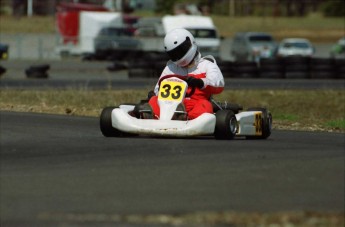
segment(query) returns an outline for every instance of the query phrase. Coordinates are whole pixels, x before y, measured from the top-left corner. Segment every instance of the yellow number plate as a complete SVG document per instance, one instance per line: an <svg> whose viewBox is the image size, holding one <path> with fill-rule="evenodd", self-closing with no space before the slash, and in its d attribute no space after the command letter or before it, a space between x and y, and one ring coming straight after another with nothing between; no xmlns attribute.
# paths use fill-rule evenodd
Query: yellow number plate
<svg viewBox="0 0 345 227"><path fill-rule="evenodd" d="M159 93L159 97L157 97L161 100L174 101L181 102L184 97L184 95L186 88L186 84L182 82L176 81L164 81L160 84Z"/></svg>
<svg viewBox="0 0 345 227"><path fill-rule="evenodd" d="M259 136L263 135L262 134L262 114L261 112L257 112L256 114L255 112L255 123L254 123L256 131L255 134Z"/></svg>

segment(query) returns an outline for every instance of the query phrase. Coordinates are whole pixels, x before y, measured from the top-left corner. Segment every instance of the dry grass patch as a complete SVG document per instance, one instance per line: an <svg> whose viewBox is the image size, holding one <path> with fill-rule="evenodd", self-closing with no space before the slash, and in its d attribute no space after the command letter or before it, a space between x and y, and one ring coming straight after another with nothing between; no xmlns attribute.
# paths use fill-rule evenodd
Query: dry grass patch
<svg viewBox="0 0 345 227"><path fill-rule="evenodd" d="M1 28L1 32L6 33L12 34L17 33L55 33L56 31L56 26L55 17L51 16L41 16L23 17L17 18L12 16L8 16L2 15L1 17L0 15Z"/></svg>

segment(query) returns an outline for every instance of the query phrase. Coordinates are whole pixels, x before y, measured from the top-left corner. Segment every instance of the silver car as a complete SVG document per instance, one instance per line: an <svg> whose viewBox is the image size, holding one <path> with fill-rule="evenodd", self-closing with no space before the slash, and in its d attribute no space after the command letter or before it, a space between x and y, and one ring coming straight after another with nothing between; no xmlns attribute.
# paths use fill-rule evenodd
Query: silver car
<svg viewBox="0 0 345 227"><path fill-rule="evenodd" d="M270 58L275 57L277 48L277 44L271 34L260 32L244 32L242 33L236 33L233 40L232 44L231 53L235 61L254 61L258 62L262 58Z"/></svg>
<svg viewBox="0 0 345 227"><path fill-rule="evenodd" d="M315 49L309 40L302 38L286 38L288 39L283 39L279 45L277 55L279 56L277 57L297 56L310 57L315 53Z"/></svg>

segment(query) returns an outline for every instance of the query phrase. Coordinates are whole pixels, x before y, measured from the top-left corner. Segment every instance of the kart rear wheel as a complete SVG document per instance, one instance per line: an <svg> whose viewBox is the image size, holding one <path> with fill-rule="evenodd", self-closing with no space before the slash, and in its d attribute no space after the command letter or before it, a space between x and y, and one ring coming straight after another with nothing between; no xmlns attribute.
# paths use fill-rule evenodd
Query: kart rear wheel
<svg viewBox="0 0 345 227"><path fill-rule="evenodd" d="M261 111L262 113L262 126L261 124L262 131L262 135L260 136L246 136L247 139L266 139L271 135L272 123L272 116L270 112L265 108L259 107L252 107L247 109L249 110L247 111Z"/></svg>
<svg viewBox="0 0 345 227"><path fill-rule="evenodd" d="M235 115L233 111L229 110L220 110L216 112L216 124L215 128L214 135L217 140L230 140L234 138L236 134L238 126L237 120Z"/></svg>
<svg viewBox="0 0 345 227"><path fill-rule="evenodd" d="M118 107L107 107L103 109L101 114L100 117L100 127L102 134L106 137L118 137L122 136L122 132L117 129L113 128L112 125L111 115L113 110Z"/></svg>

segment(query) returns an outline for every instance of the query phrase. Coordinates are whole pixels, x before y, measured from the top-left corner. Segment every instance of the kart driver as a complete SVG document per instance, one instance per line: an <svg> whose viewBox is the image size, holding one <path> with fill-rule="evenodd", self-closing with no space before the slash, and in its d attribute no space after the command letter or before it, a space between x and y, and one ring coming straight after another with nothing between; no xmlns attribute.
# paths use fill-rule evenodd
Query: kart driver
<svg viewBox="0 0 345 227"><path fill-rule="evenodd" d="M164 48L170 59L163 71L155 87L153 96L149 100L149 104L153 111L153 116L149 117L158 119L160 115L160 109L158 105L158 97L159 83L164 79L176 75L185 79L188 85L187 94L182 104L179 105L173 119L180 120L194 119L204 113L213 113L213 107L210 101L211 95L221 93L224 89L224 78L213 56L201 57L193 35L185 29L179 28L178 29L174 29L167 33L164 39Z"/></svg>

